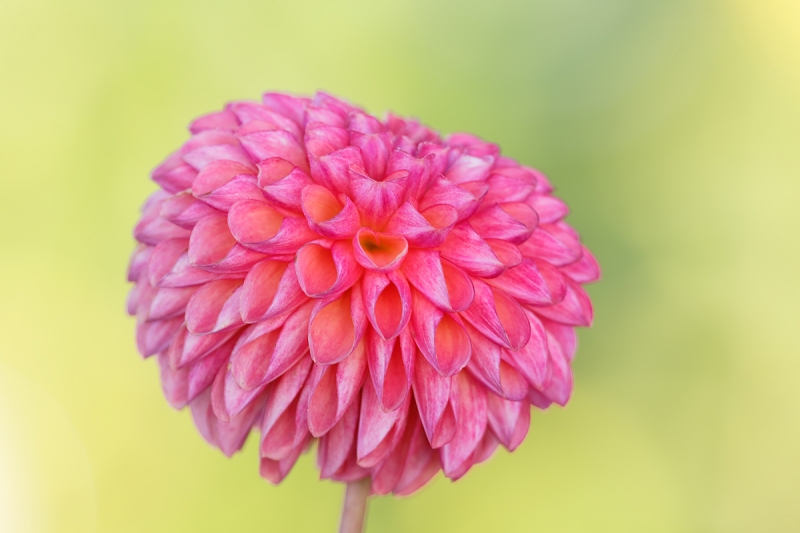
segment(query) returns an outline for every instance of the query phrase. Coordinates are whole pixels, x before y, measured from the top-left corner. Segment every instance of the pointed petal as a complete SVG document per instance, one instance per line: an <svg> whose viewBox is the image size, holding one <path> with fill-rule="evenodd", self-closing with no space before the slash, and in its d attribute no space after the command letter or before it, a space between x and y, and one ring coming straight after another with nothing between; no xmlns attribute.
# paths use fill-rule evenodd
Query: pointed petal
<svg viewBox="0 0 800 533"><path fill-rule="evenodd" d="M569 208L564 202L557 198L549 195L537 194L533 194L524 201L533 208L537 213L542 224L550 224L558 221L566 217L569 213Z"/></svg>
<svg viewBox="0 0 800 533"><path fill-rule="evenodd" d="M239 126L239 122L234 114L227 110L221 111L204 115L194 120L188 128L193 135L202 131L219 129L220 130L233 131Z"/></svg>
<svg viewBox="0 0 800 533"><path fill-rule="evenodd" d="M259 162L258 186L262 189L264 196L274 204L297 212L301 211L301 194L303 189L312 183L311 179L308 174L288 161L278 158L270 158Z"/></svg>
<svg viewBox="0 0 800 533"><path fill-rule="evenodd" d="M192 297L189 301L186 310L186 321L189 332L199 334L215 333L230 328L242 325L238 302L240 295L238 290L242 284L241 280L218 280L203 285Z"/></svg>
<svg viewBox="0 0 800 533"><path fill-rule="evenodd" d="M564 276L560 274L556 268L544 261L525 258L518 266L508 269L499 277L487 280L492 286L502 290L507 294L521 303L540 306L551 305L564 299L567 288Z"/></svg>
<svg viewBox="0 0 800 533"><path fill-rule="evenodd" d="M450 205L438 205L432 206L420 213L410 202L406 202L398 209L390 219L386 227L386 232L404 236L411 246L418 247L435 247L441 245L458 218L458 212Z"/></svg>
<svg viewBox="0 0 800 533"><path fill-rule="evenodd" d="M437 205L447 205L451 206L458 212L459 220L463 220L471 216L479 207L481 197L485 194L488 189L488 185L479 186L470 190L455 184L443 178L438 178L433 183L419 200L418 209L422 211Z"/></svg>
<svg viewBox="0 0 800 533"><path fill-rule="evenodd" d="M412 381L416 403L425 432L432 448L439 448L451 439L455 433L454 414L449 401L452 378L443 376L423 358L419 354L416 358L414 376Z"/></svg>
<svg viewBox="0 0 800 533"><path fill-rule="evenodd" d="M538 223L538 217L533 209L524 203L504 203L493 205L480 211L469 218L469 223L481 237L498 239L517 244L525 242L532 234Z"/></svg>
<svg viewBox="0 0 800 533"><path fill-rule="evenodd" d="M266 254L293 254L304 244L316 237L315 233L308 228L304 218L285 216L264 202L252 200L244 200L233 205L229 211L227 223L230 227L230 232L239 243L252 250Z"/></svg>
<svg viewBox="0 0 800 533"><path fill-rule="evenodd" d="M362 287L365 310L372 325L380 336L387 340L396 337L406 325L410 319L412 303L411 290L405 278L400 271L395 271L384 273L366 270L362 282Z"/></svg>
<svg viewBox="0 0 800 533"><path fill-rule="evenodd" d="M258 131L240 136L240 142L249 155L256 161L261 161L268 158L279 157L306 171L308 170L308 163L304 148L291 133L281 130L273 130L271 131Z"/></svg>
<svg viewBox="0 0 800 533"><path fill-rule="evenodd" d="M363 270L356 262L348 241L337 241L331 244L319 241L306 244L298 251L295 265L298 281L305 294L313 298L329 298L339 294L351 287L358 280Z"/></svg>
<svg viewBox="0 0 800 533"><path fill-rule="evenodd" d="M462 223L454 227L441 247L440 252L442 256L472 275L486 278L499 276L507 267L487 242L482 239L468 223Z"/></svg>
<svg viewBox="0 0 800 533"><path fill-rule="evenodd" d="M488 423L491 430L503 446L510 451L514 450L522 441L527 433L530 422L530 404L526 401L510 401L489 392L487 405L488 409Z"/></svg>
<svg viewBox="0 0 800 533"><path fill-rule="evenodd" d="M243 285L240 305L242 320L247 323L253 323L279 315L294 308L302 303L307 299L298 282L294 264L271 260L266 260L257 264L248 272Z"/></svg>
<svg viewBox="0 0 800 533"><path fill-rule="evenodd" d="M475 296L470 307L460 314L483 334L496 343L512 350L518 350L527 343L530 337L530 325L522 307L516 301L501 290L493 288L485 282L477 279L473 281Z"/></svg>
<svg viewBox="0 0 800 533"><path fill-rule="evenodd" d="M535 312L541 316L562 324L587 327L591 325L593 318L593 311L591 301L583 288L572 280L566 279L567 288L565 297L559 303L546 307L535 307Z"/></svg>
<svg viewBox="0 0 800 533"><path fill-rule="evenodd" d="M310 396L308 411L308 426L313 436L319 437L327 433L339 421L346 411L356 400L366 375L367 363L363 341L352 353L338 364L325 366L315 365L308 383L313 384L313 391Z"/></svg>
<svg viewBox="0 0 800 533"><path fill-rule="evenodd" d="M344 206L327 188L312 184L304 188L302 192L302 209L309 225L313 230L323 236L340 239L352 237L361 225L359 214L355 205L348 197L344 196Z"/></svg>
<svg viewBox="0 0 800 533"><path fill-rule="evenodd" d="M458 184L467 182L478 181L482 181L486 179L494 161L494 157L474 157L466 154L458 158L445 174L448 180Z"/></svg>
<svg viewBox="0 0 800 533"><path fill-rule="evenodd" d="M446 476L455 479L467 471L462 468L470 458L483 437L487 423L487 392L467 373L460 373L453 378L453 385L451 389L451 400L456 414L456 433L453 439L441 448L441 456L443 469Z"/></svg>
<svg viewBox="0 0 800 533"><path fill-rule="evenodd" d="M357 452L358 464L364 468L371 468L384 459L395 447L405 428L406 418L410 402L405 401L402 407L388 413L381 409L380 402L372 383L368 380L363 388L357 442Z"/></svg>
<svg viewBox="0 0 800 533"><path fill-rule="evenodd" d="M359 415L359 402L353 401L336 424L320 438L317 458L317 462L320 469L320 478L329 478L342 468L349 455L353 453L355 444Z"/></svg>
<svg viewBox="0 0 800 533"><path fill-rule="evenodd" d="M231 369L239 384L243 388L249 390L265 382L272 381L296 363L308 350L307 332L308 322L312 307L309 303L292 312L280 329L276 329L254 339L250 339L246 332L235 349L231 359Z"/></svg>
<svg viewBox="0 0 800 533"><path fill-rule="evenodd" d="M577 261L583 251L576 233L563 222L552 224L542 224L532 233L529 239L519 245L520 251L527 257L543 259L556 266L563 266Z"/></svg>
<svg viewBox="0 0 800 533"><path fill-rule="evenodd" d="M442 375L452 376L464 367L468 362L471 352L471 346L469 338L459 316L455 314L444 313L431 304L425 297L416 292L413 295L413 309L411 323L411 330L417 345L424 356Z"/></svg>
<svg viewBox="0 0 800 533"><path fill-rule="evenodd" d="M547 338L545 330L540 320L530 310L525 311L531 330L531 335L527 345L516 351L505 351L503 355L517 371L521 373L532 386L541 389L550 378L549 354L547 346Z"/></svg>
<svg viewBox="0 0 800 533"><path fill-rule="evenodd" d="M197 199L188 191L184 191L168 199L161 204L160 216L172 223L185 229L192 229L199 219L207 215L215 212L214 208L202 201Z"/></svg>
<svg viewBox="0 0 800 533"><path fill-rule="evenodd" d="M409 333L406 329L399 339L383 340L374 330L370 329L366 337L367 359L374 387L383 411L392 411L400 407L406 399L410 385L411 376L413 376L414 359L416 354L416 347Z"/></svg>
<svg viewBox="0 0 800 533"><path fill-rule="evenodd" d="M354 286L350 290L337 297L327 300L320 300L314 306L308 330L308 340L312 359L318 364L328 364L337 363L352 353L363 337L367 323L359 284Z"/></svg>
<svg viewBox="0 0 800 533"><path fill-rule="evenodd" d="M599 264L595 258L587 248L582 247L582 255L580 259L568 265L562 266L559 270L568 276L574 281L581 284L594 282L600 279L601 274Z"/></svg>
<svg viewBox="0 0 800 533"><path fill-rule="evenodd" d="M474 291L470 277L463 271L449 261L441 260L439 252L428 250L415 249L410 251L407 256L402 271L410 283L431 302L443 310L454 312L461 311L469 307L472 302Z"/></svg>

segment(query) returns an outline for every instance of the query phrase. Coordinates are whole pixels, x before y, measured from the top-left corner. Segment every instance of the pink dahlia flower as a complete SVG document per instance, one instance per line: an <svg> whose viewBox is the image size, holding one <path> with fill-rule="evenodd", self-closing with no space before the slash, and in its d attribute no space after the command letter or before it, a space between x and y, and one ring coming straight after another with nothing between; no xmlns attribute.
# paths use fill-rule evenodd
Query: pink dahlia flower
<svg viewBox="0 0 800 533"><path fill-rule="evenodd" d="M389 115L382 121L351 105L321 93L312 99L269 93L260 102L235 102L190 124L191 138L151 173L160 189L147 200L134 234L139 244L131 258L129 312L137 317L137 344L143 356L157 355L165 396L176 409L189 405L202 436L229 456L240 449L253 428L260 432L261 475L278 484L313 441L317 441L317 461L323 478L349 482L369 477L374 493L410 494L440 471L456 480L501 446L514 451L528 432L531 405L542 409L569 401L573 381L570 365L576 346L574 327L591 325L593 307L581 285L599 279L599 266L564 219L568 211L543 174L501 155L497 146L463 133L444 138L416 121Z"/></svg>

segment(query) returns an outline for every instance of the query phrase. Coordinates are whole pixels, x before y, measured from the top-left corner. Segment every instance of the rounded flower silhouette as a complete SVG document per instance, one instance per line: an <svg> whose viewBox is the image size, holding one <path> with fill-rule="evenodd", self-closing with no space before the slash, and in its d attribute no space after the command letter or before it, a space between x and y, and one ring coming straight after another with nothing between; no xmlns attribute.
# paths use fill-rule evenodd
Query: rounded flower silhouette
<svg viewBox="0 0 800 533"><path fill-rule="evenodd" d="M190 124L191 138L151 173L160 189L147 200L134 234L139 244L131 258L129 312L136 315L138 347L143 356L157 355L165 396L176 409L189 405L202 436L229 456L239 450L253 428L260 432L261 475L278 484L315 439L318 443L317 461L323 478L349 482L369 477L374 493L410 494L441 470L451 479L459 478L501 446L514 451L528 432L531 408L567 403L573 384L570 363L576 348L575 326L588 326L592 319L591 302L581 286L600 277L597 262L563 219L569 211L543 174L501 155L497 146L463 133L444 138L416 121L388 115L383 121L324 93L312 99L269 93L260 102L235 102Z"/></svg>

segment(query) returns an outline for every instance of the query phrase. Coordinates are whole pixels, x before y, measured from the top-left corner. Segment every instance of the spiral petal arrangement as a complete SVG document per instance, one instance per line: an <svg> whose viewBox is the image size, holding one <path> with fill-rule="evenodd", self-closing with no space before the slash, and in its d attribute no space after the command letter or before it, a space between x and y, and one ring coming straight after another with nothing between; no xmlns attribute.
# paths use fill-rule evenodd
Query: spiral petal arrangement
<svg viewBox="0 0 800 533"><path fill-rule="evenodd" d="M541 409L568 402L573 382L570 364L576 349L575 327L592 323L592 305L582 285L599 279L599 265L564 219L569 211L542 173L501 155L498 147L466 133L443 137L416 121L389 115L382 120L325 93L307 98L268 92L261 102L235 102L190 124L191 138L151 173L160 188L146 202L133 235L139 243L131 258L128 278L133 284L127 311L136 316L138 349L144 357L157 355L165 397L174 408L189 406L201 435L229 456L240 449L253 428L260 432L260 474L275 484L284 479L300 456L316 439L320 477L346 482L370 477L374 493L406 495L418 490L439 471L456 480L502 445L511 452L522 442L529 428L531 405Z"/></svg>

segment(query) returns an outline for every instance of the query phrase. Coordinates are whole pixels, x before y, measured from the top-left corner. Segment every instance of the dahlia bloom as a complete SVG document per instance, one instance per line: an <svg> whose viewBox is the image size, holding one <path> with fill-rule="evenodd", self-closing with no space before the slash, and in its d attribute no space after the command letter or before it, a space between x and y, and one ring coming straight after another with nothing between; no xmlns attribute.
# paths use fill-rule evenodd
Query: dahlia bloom
<svg viewBox="0 0 800 533"><path fill-rule="evenodd" d="M260 432L260 475L277 484L316 439L320 477L346 482L370 478L373 493L406 495L418 490L440 470L455 481L501 446L512 451L523 441L529 426L531 408L567 403L574 385L570 366L576 347L575 326L590 326L593 308L582 286L599 278L598 264L563 218L569 213L542 173L501 155L497 146L466 134L441 135L415 121L391 115L382 120L324 93L310 99L269 92L261 102L235 102L190 124L191 138L151 173L160 188L146 202L134 233L138 244L130 262L128 311L137 317L137 345L143 356L157 355L165 397L174 408L189 406L202 437L229 456L240 449L253 428Z"/></svg>

